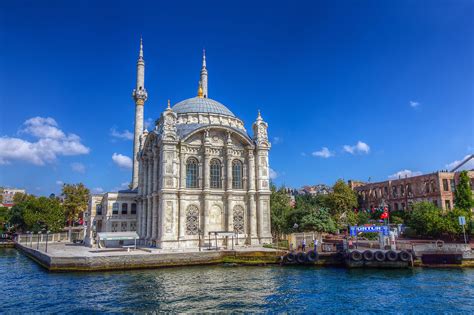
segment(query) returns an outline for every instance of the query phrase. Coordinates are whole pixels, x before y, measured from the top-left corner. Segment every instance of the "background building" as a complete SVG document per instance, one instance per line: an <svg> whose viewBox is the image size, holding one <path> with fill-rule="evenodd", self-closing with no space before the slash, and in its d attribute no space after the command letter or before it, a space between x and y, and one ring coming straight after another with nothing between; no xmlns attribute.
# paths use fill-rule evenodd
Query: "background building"
<svg viewBox="0 0 474 315"><path fill-rule="evenodd" d="M369 209L387 205L391 211L410 209L412 204L423 201L431 202L438 207L447 210L451 210L454 206L454 194L455 188L459 179L459 172L454 172L440 171L434 173L373 183L366 183L358 181L349 180L348 185L358 194L359 202L359 206L364 209ZM468 176L470 177L471 189L474 189L474 171L468 171Z"/></svg>
<svg viewBox="0 0 474 315"><path fill-rule="evenodd" d="M2 196L2 201L1 205L5 207L11 208L14 204L14 198L15 194L19 193L22 194L26 194L26 190L24 189L10 188L2 188L0 192Z"/></svg>

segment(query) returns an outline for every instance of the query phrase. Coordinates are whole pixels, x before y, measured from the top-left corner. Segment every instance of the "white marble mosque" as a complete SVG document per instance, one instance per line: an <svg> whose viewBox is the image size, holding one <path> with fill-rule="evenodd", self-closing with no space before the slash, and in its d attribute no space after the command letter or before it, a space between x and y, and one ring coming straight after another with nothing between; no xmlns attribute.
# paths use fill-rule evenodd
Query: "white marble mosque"
<svg viewBox="0 0 474 315"><path fill-rule="evenodd" d="M136 111L133 156L133 173L130 189L91 196L88 212L86 218L88 227L86 241L93 246L98 232L113 232L136 231L140 237L139 244L165 249L194 248L205 243L211 232L231 232L241 240L240 245L257 245L271 242L269 156L270 145L267 133L268 124L262 120L260 112L252 127L252 137L247 133L243 122L224 105L208 97L208 76L205 53L203 57L197 96L179 102L172 106L168 104L151 131L144 130L144 107L148 96L145 87L145 64L143 56L143 45L141 41L137 67L137 78L133 96ZM226 237L218 235L218 243L225 245Z"/></svg>

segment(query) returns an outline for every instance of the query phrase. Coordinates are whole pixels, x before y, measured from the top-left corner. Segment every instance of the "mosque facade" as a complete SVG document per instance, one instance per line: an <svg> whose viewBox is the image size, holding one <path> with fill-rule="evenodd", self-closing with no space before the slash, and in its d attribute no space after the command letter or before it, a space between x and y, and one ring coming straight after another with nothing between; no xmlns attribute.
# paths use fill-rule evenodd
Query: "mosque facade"
<svg viewBox="0 0 474 315"><path fill-rule="evenodd" d="M217 239L218 245L227 245L229 232L246 245L257 245L271 242L270 202L270 182L268 126L259 113L252 127L252 136L248 133L242 120L235 116L229 108L208 96L208 75L205 53L202 60L197 96L183 100L171 106L170 102L157 121L152 131L144 130L144 109L148 96L145 86L145 64L142 42L137 63L137 77L133 97L135 104L135 125L131 190L91 196L88 224L90 228L90 240L94 239L93 233L99 232L98 225L102 231L113 232L112 223L116 231L137 230L141 244L165 249L194 248L204 244L210 235ZM98 204L102 214L97 215ZM125 201L127 211L123 211Z"/></svg>

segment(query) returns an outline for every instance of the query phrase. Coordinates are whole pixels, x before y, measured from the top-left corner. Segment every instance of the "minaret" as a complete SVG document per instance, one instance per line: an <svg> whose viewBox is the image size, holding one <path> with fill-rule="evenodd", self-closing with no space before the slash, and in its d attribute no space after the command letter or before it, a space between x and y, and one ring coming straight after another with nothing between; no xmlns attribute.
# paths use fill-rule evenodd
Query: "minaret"
<svg viewBox="0 0 474 315"><path fill-rule="evenodd" d="M133 91L133 98L135 102L135 121L134 136L133 159L132 189L136 189L138 186L138 170L139 170L137 157L140 145L140 137L143 131L144 123L144 104L147 99L147 93L144 84L145 62L143 56L143 43L141 37L140 42L140 49L139 56L137 62L137 70L136 87Z"/></svg>
<svg viewBox="0 0 474 315"><path fill-rule="evenodd" d="M202 88L203 96L205 98L209 97L208 96L208 75L206 67L206 61L205 50L203 49L202 67L200 75L200 84Z"/></svg>

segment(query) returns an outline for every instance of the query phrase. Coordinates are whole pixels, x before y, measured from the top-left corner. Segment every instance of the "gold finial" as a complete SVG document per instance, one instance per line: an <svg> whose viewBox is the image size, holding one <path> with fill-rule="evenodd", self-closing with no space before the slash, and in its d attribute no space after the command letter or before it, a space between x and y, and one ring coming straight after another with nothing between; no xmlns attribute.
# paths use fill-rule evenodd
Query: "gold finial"
<svg viewBox="0 0 474 315"><path fill-rule="evenodd" d="M198 92L198 96L199 98L203 98L203 93L202 84L200 80L199 85Z"/></svg>
<svg viewBox="0 0 474 315"><path fill-rule="evenodd" d="M167 109L171 109L170 105L170 101L168 98Z"/></svg>

